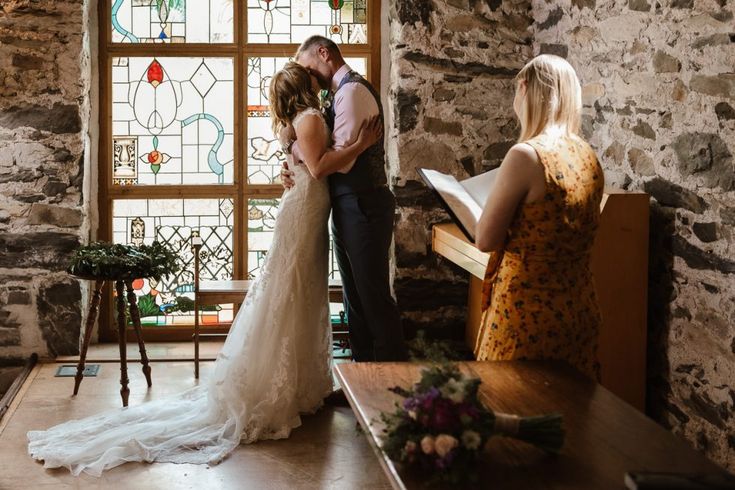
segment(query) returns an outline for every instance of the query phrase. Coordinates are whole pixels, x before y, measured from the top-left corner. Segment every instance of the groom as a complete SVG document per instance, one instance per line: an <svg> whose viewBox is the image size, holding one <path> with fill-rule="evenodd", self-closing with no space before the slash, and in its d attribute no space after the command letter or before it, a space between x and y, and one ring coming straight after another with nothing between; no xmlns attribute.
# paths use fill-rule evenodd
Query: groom
<svg viewBox="0 0 735 490"><path fill-rule="evenodd" d="M389 251L394 227L395 199L386 182L384 143L382 139L368 149L349 165L328 177L332 209L332 228L336 255L344 290L344 305L347 315L351 350L355 361L402 361L408 359L399 312L390 291L389 276ZM335 150L347 146L356 140L362 125L375 115L383 118L383 108L379 96L369 82L347 65L337 45L329 39L321 36L312 36L300 45L294 60L306 68L319 82L321 89L329 91L330 96L325 104L325 118L331 130ZM281 174L285 188L293 187L292 174L285 164ZM293 146L294 161L299 161L298 141Z"/></svg>

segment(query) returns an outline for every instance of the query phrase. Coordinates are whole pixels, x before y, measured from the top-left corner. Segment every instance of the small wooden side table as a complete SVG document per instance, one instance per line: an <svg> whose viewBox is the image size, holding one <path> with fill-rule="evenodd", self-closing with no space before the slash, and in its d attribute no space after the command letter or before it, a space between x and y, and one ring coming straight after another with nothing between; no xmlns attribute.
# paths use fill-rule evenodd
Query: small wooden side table
<svg viewBox="0 0 735 490"><path fill-rule="evenodd" d="M74 276L83 279L95 281L94 291L85 328L82 348L75 378L75 383L73 395L77 395L82 379L88 347L91 339L92 330L98 315L104 283L108 280L115 283L117 318L118 326L121 375L120 379L121 387L120 391L124 408L128 406L129 390L128 385L129 381L127 371L127 349L126 336L125 291L127 287L127 297L131 319L138 342L143 372L146 378L148 387L152 387L151 370L142 335L141 321L134 290L132 284L134 279L130 278L112 280L104 278L81 276Z"/></svg>

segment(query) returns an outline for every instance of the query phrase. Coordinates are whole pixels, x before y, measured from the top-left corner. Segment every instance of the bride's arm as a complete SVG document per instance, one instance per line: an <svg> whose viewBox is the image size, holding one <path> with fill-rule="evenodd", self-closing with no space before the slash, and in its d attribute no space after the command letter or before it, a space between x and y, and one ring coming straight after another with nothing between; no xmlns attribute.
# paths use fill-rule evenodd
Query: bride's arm
<svg viewBox="0 0 735 490"><path fill-rule="evenodd" d="M333 174L354 160L368 148L377 142L382 135L382 122L379 117L374 117L363 126L357 139L354 143L339 150L332 150L327 147L324 123L318 115L309 115L304 117L295 129L300 152L303 160L313 177L317 179Z"/></svg>

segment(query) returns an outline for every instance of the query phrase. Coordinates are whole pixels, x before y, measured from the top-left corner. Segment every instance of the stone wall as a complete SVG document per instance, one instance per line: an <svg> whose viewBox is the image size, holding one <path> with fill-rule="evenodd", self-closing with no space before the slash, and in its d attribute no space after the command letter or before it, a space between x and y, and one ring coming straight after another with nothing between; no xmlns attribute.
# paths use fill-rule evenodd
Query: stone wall
<svg viewBox="0 0 735 490"><path fill-rule="evenodd" d="M437 1L415 0L395 0L390 2L390 30L382 37L389 45L390 80L386 110L390 113L391 126L388 130L388 158L400 215L395 234L395 290L409 335L419 328L444 337L462 338L466 313L467 273L431 253L431 225L449 219L422 183L415 169L426 167L453 174L460 179L496 167L517 136L517 126L512 112L513 77L532 53L530 1L460 0Z"/></svg>
<svg viewBox="0 0 735 490"><path fill-rule="evenodd" d="M0 356L4 363L36 352L42 356L77 353L79 332L82 319L82 288L63 271L69 253L89 235L89 224L84 210L85 178L89 157L87 131L90 115L88 92L90 87L90 63L86 4L81 0L8 0L0 2Z"/></svg>
<svg viewBox="0 0 735 490"><path fill-rule="evenodd" d="M611 183L649 192L653 196L649 288L649 378L648 405L650 414L721 464L735 471L735 259L735 109L735 2L724 0L567 0L550 2L533 0L535 52L549 52L568 57L584 82L584 131L599 154Z"/></svg>

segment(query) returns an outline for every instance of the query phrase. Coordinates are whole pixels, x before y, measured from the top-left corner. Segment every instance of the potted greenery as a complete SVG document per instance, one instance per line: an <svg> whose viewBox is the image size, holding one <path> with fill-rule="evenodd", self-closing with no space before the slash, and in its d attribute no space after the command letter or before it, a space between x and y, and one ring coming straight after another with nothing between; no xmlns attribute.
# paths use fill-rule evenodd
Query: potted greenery
<svg viewBox="0 0 735 490"><path fill-rule="evenodd" d="M141 278L150 278L160 281L163 276L176 273L180 268L177 255L159 242L154 242L150 245L135 246L100 242L94 242L76 250L67 269L70 274L82 278L99 280L128 281Z"/></svg>

